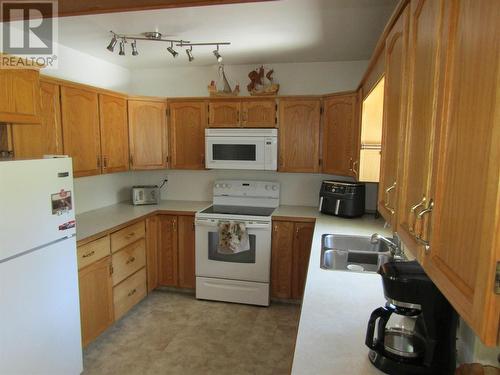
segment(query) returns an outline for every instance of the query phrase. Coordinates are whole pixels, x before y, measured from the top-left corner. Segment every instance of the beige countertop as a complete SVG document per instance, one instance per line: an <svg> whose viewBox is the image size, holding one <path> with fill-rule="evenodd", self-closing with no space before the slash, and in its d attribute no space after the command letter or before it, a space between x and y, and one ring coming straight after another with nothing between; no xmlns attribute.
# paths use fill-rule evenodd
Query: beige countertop
<svg viewBox="0 0 500 375"><path fill-rule="evenodd" d="M111 229L125 223L151 214L157 211L176 211L195 212L210 205L212 202L204 201L185 201L163 200L157 205L150 205L134 206L128 202L124 202L109 206L86 212L76 215L77 229L76 228L77 241L79 241Z"/></svg>
<svg viewBox="0 0 500 375"><path fill-rule="evenodd" d="M293 375L327 374L356 375L383 374L368 361L368 348L364 345L367 322L372 311L385 303L379 274L324 270L320 268L321 236L327 233L365 235L370 235L376 232L383 234L390 234L383 226L383 220L375 220L371 214L358 219L343 219L316 213L317 217L310 258L294 356L292 371Z"/></svg>

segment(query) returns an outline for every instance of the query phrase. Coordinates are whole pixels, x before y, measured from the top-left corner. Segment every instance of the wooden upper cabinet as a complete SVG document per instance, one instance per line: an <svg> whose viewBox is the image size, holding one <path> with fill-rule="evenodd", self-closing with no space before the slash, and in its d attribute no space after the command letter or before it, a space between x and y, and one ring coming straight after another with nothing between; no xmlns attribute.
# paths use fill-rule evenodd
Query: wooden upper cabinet
<svg viewBox="0 0 500 375"><path fill-rule="evenodd" d="M129 129L130 153L130 163L131 169L161 169L167 167L167 153L168 149L166 119L166 106L164 102L157 101L137 100L128 100L128 107Z"/></svg>
<svg viewBox="0 0 500 375"><path fill-rule="evenodd" d="M500 295L495 293L495 275L500 259L500 94L500 73L498 59L500 48L498 41L498 20L500 16L500 1L485 1L463 0L455 2L446 2L440 64L439 71L444 72L442 97L438 100L436 146L433 158L437 160L433 175L434 182L430 197L434 202L433 210L422 218L430 223L423 239L429 239L430 246L423 259L424 269L452 304L461 316L487 346L497 346L499 337ZM416 125L424 126L420 120Z"/></svg>
<svg viewBox="0 0 500 375"><path fill-rule="evenodd" d="M190 288L194 289L196 285L195 272L195 229L194 216L178 216L178 286L182 288Z"/></svg>
<svg viewBox="0 0 500 375"><path fill-rule="evenodd" d="M409 65L408 110L404 148L403 175L399 191L397 209L398 233L409 249L417 257L423 248L422 243L417 237L427 240L426 229L423 224L429 222L419 218L421 212L430 206L431 199L429 195L432 170L433 150L433 141L436 130L436 104L438 89L438 79L439 69L437 69L438 50L440 46L439 30L442 19L443 1L439 0L417 0L410 3L410 25L408 59Z"/></svg>
<svg viewBox="0 0 500 375"><path fill-rule="evenodd" d="M267 100L243 100L242 105L242 113L241 126L249 128L273 128L277 126L276 109L277 105L275 100L265 99Z"/></svg>
<svg viewBox="0 0 500 375"><path fill-rule="evenodd" d="M303 295L308 268L315 223L303 223L299 222L294 224L294 237L295 235L293 246L293 267L292 290L292 299L300 299Z"/></svg>
<svg viewBox="0 0 500 375"><path fill-rule="evenodd" d="M280 298L287 299L292 297L293 254L294 230L294 223L285 221L273 221L272 244L271 273L271 295L276 298Z"/></svg>
<svg viewBox="0 0 500 375"><path fill-rule="evenodd" d="M205 131L207 119L206 112L206 102L202 101L178 101L169 103L170 111L170 138L171 160L171 168L176 169L205 169Z"/></svg>
<svg viewBox="0 0 500 375"><path fill-rule="evenodd" d="M61 117L60 98L60 86L54 83L41 81L40 86L41 103L40 124L24 124L20 125L16 124L12 124L13 140L13 145L16 158L40 158L47 154L63 154L63 147Z"/></svg>
<svg viewBox="0 0 500 375"><path fill-rule="evenodd" d="M0 69L0 123L33 124L40 124L40 112L41 108L40 101L40 88L39 71L36 69Z"/></svg>
<svg viewBox="0 0 500 375"><path fill-rule="evenodd" d="M99 114L98 95L95 91L62 85L61 88L61 107L62 115L63 145L64 153L73 158L73 168L75 177L95 175L101 173L101 154L100 145Z"/></svg>
<svg viewBox="0 0 500 375"><path fill-rule="evenodd" d="M320 109L321 105L319 99L307 99L281 99L279 105L280 109L279 140L279 165L278 170L282 172L310 172L314 173L319 171L319 146L320 124Z"/></svg>
<svg viewBox="0 0 500 375"><path fill-rule="evenodd" d="M158 228L159 232L158 255L158 268L159 284L163 286L178 286L178 234L177 236L178 229L177 216L165 215L159 215L159 224Z"/></svg>
<svg viewBox="0 0 500 375"><path fill-rule="evenodd" d="M209 101L209 127L227 127L232 128L240 126L240 120L241 102L237 101Z"/></svg>
<svg viewBox="0 0 500 375"><path fill-rule="evenodd" d="M123 97L116 96L105 94L99 94L100 128L102 159L102 169L103 173L111 173L129 170L129 154L128 131L127 108L127 100Z"/></svg>
<svg viewBox="0 0 500 375"><path fill-rule="evenodd" d="M396 222L395 217L398 193L402 182L398 180L398 172L402 166L401 155L404 149L404 139L406 119L406 86L405 73L407 56L409 25L409 7L407 6L393 27L386 40L384 103L384 115L382 135L382 142L380 176L378 202L378 210L387 222L391 223L392 229L396 231Z"/></svg>
<svg viewBox="0 0 500 375"><path fill-rule="evenodd" d="M324 109L322 136L322 172L332 174L356 177L359 154L359 132L357 94L346 94L333 96L326 98L323 103Z"/></svg>
<svg viewBox="0 0 500 375"><path fill-rule="evenodd" d="M113 305L113 296L111 272L111 257L108 256L103 259L95 262L79 271L79 284L80 306L82 341L83 346L87 345L113 323L114 318Z"/></svg>

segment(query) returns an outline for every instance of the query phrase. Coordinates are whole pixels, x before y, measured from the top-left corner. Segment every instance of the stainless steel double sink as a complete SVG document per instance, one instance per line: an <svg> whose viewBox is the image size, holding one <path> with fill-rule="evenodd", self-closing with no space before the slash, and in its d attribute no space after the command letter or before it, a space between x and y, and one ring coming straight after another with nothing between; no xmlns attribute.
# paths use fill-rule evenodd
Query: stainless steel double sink
<svg viewBox="0 0 500 375"><path fill-rule="evenodd" d="M386 243L379 241L375 243L371 243L371 236L359 236L328 234L323 234L321 242L321 268L328 270L340 270L356 272L377 272L380 265L392 259L392 255L389 247Z"/></svg>

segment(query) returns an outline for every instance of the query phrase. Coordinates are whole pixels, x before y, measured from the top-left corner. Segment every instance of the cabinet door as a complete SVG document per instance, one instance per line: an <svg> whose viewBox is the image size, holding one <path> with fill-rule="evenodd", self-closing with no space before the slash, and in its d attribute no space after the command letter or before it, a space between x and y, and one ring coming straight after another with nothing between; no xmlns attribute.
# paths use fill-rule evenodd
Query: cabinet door
<svg viewBox="0 0 500 375"><path fill-rule="evenodd" d="M202 101L187 101L185 102L178 102L170 103L170 124L172 169L205 169L205 145L206 111L206 103Z"/></svg>
<svg viewBox="0 0 500 375"><path fill-rule="evenodd" d="M63 154L60 96L60 86L57 84L41 81L40 86L41 104L40 125L24 124L20 125L14 124L12 127L15 158L40 158L47 154Z"/></svg>
<svg viewBox="0 0 500 375"><path fill-rule="evenodd" d="M499 333L500 295L495 294L495 275L500 257L500 123L499 111L500 83L498 30L498 20L500 16L500 1L485 1L463 0L446 3L442 64L439 70L445 72L443 99L438 101L438 126L439 132L435 158L437 162L433 186L434 210L423 218L430 223L424 237L429 236L430 247L423 260L424 269L467 323L486 345L496 346Z"/></svg>
<svg viewBox="0 0 500 375"><path fill-rule="evenodd" d="M438 57L440 24L442 17L442 0L413 0L410 5L409 64L408 110L404 148L403 175L399 192L397 209L398 233L408 248L415 256L419 256L422 248L415 238L422 235L424 228L419 228L423 221L416 219L419 215L430 203L429 190L433 156L433 143L436 121L436 108L438 76L437 61Z"/></svg>
<svg viewBox="0 0 500 375"><path fill-rule="evenodd" d="M354 162L358 160L359 146L358 141L359 125L357 119L357 96L354 94L329 97L324 100L324 115L322 133L322 172L332 174L356 177L356 166Z"/></svg>
<svg viewBox="0 0 500 375"><path fill-rule="evenodd" d="M384 119L382 135L382 143L378 206L378 210L387 222L391 223L392 229L396 231L396 222L395 217L398 192L402 181L398 181L398 172L402 166L401 155L402 154L406 119L406 98L405 94L406 90L405 70L407 63L408 23L409 9L408 5L397 21L386 40L384 104Z"/></svg>
<svg viewBox="0 0 500 375"><path fill-rule="evenodd" d="M293 267L292 290L292 299L301 299L303 295L306 278L308 267L314 229L315 223L295 223L294 226L295 236L293 246Z"/></svg>
<svg viewBox="0 0 500 375"><path fill-rule="evenodd" d="M240 115L241 103L238 101L211 101L209 104L209 127L230 127L240 127Z"/></svg>
<svg viewBox="0 0 500 375"><path fill-rule="evenodd" d="M129 151L128 132L127 109L127 102L125 98L111 95L101 94L99 96L100 124L101 145L102 157L102 169L103 173L109 173L125 171L129 169Z"/></svg>
<svg viewBox="0 0 500 375"><path fill-rule="evenodd" d="M195 278L195 233L194 216L178 216L178 263L179 267L178 269L179 287L184 288L190 288L194 289L196 285Z"/></svg>
<svg viewBox="0 0 500 375"><path fill-rule="evenodd" d="M178 240L177 231L178 225L176 216L164 215L159 215L159 249L158 253L159 271L159 284L163 286L178 286Z"/></svg>
<svg viewBox="0 0 500 375"><path fill-rule="evenodd" d="M73 158L73 168L75 177L95 175L101 173L101 159L98 104L98 96L96 92L79 88L70 87L62 85L61 90L62 122L63 136L63 145L64 153Z"/></svg>
<svg viewBox="0 0 500 375"><path fill-rule="evenodd" d="M277 106L275 100L244 100L242 103L242 126L249 128L273 128L277 126L276 110Z"/></svg>
<svg viewBox="0 0 500 375"><path fill-rule="evenodd" d="M39 71L35 69L1 69L0 74L0 123L35 124L40 124L40 90Z"/></svg>
<svg viewBox="0 0 500 375"><path fill-rule="evenodd" d="M82 342L85 347L88 344L113 323L113 299L111 269L111 257L109 256L79 271L80 312L81 316Z"/></svg>
<svg viewBox="0 0 500 375"><path fill-rule="evenodd" d="M155 215L146 219L146 251L147 273L147 287L148 293L154 289L159 286L158 275L158 261L159 239L159 216Z"/></svg>
<svg viewBox="0 0 500 375"><path fill-rule="evenodd" d="M167 167L167 131L165 119L166 115L166 107L163 102L150 101L128 100L129 129L130 153L130 161L131 169L161 169Z"/></svg>
<svg viewBox="0 0 500 375"><path fill-rule="evenodd" d="M279 171L284 172L319 172L319 144L320 122L320 99L282 99L280 102L279 147Z"/></svg>
<svg viewBox="0 0 500 375"><path fill-rule="evenodd" d="M272 244L271 271L271 296L277 298L288 299L292 297L292 284L293 262L294 222L277 221L273 221Z"/></svg>

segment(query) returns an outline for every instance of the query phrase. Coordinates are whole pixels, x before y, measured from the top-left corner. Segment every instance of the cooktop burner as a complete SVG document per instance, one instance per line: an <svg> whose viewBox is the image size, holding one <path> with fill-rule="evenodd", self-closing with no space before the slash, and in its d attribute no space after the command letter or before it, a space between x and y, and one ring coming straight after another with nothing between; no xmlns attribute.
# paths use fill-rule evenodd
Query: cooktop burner
<svg viewBox="0 0 500 375"><path fill-rule="evenodd" d="M264 207L240 206L218 205L213 205L200 212L206 214L229 214L236 215L259 216L270 216L276 208Z"/></svg>

